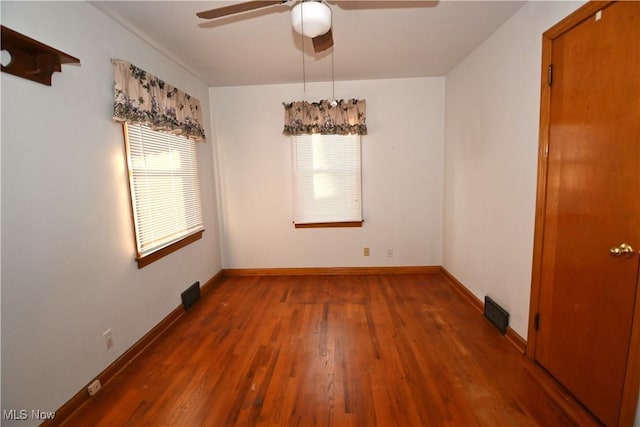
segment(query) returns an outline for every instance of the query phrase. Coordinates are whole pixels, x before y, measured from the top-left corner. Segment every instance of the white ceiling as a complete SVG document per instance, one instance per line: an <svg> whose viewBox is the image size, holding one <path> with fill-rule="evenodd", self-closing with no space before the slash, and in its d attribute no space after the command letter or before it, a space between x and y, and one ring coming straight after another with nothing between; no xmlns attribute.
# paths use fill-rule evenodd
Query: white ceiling
<svg viewBox="0 0 640 427"><path fill-rule="evenodd" d="M352 0L348 1L329 1L333 15L334 60L335 80L354 80L440 76L445 75L523 5L523 1L374 1ZM300 36L292 30L290 14L291 3L275 6L209 21L196 17L196 12L236 3L232 1L93 1L95 6L128 28L187 69L209 86L228 86L301 82L303 78L303 51ZM310 39L304 39L304 76L307 81L327 81L332 79L332 50L314 54Z"/></svg>

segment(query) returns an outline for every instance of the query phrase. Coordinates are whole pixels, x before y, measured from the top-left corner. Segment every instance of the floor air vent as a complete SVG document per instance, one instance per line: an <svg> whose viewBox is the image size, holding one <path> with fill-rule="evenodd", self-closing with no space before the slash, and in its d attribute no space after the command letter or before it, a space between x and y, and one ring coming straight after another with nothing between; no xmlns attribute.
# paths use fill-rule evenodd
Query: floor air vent
<svg viewBox="0 0 640 427"><path fill-rule="evenodd" d="M200 299L200 285L199 280L185 290L181 295L183 305L185 310L189 309L196 301Z"/></svg>
<svg viewBox="0 0 640 427"><path fill-rule="evenodd" d="M509 319L509 313L501 307L494 301L489 297L485 296L484 310L484 314L487 319L492 323L504 334L506 333L506 329L508 325Z"/></svg>

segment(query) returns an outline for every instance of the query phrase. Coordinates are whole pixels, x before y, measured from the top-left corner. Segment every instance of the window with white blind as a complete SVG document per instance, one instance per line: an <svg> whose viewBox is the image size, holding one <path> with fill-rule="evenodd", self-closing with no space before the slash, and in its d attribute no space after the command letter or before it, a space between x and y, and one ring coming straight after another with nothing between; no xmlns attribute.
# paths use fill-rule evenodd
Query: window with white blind
<svg viewBox="0 0 640 427"><path fill-rule="evenodd" d="M292 136L294 205L294 223L297 228L320 227L360 227L362 223L361 178L361 147L359 135L327 135L314 134Z"/></svg>
<svg viewBox="0 0 640 427"><path fill-rule="evenodd" d="M138 267L142 267L200 238L203 231L195 142L185 137L155 131L146 126L137 124L125 124L125 143L127 155L133 216L137 248Z"/></svg>

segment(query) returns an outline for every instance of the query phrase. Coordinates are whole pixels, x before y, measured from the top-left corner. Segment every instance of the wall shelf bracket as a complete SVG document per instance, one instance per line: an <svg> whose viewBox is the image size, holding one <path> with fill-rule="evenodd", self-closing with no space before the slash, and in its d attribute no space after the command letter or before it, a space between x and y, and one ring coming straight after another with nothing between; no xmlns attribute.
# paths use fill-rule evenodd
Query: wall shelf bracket
<svg viewBox="0 0 640 427"><path fill-rule="evenodd" d="M46 85L51 86L51 80L53 72L61 72L61 64L80 64L80 60L72 56L37 41L4 26L1 26L0 48L4 51L6 50L11 56L10 61L5 65L1 65L1 71Z"/></svg>

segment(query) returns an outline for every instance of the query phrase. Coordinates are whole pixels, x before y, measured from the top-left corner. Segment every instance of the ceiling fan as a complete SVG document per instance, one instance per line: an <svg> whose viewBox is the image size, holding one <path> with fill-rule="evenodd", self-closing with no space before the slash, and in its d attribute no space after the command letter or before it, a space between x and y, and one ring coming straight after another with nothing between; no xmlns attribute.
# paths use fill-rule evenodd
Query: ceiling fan
<svg viewBox="0 0 640 427"><path fill-rule="evenodd" d="M317 53L327 50L334 45L332 33L332 11L327 0L249 0L196 13L198 17L205 19L214 19L237 14L276 5L294 4L291 10L292 25L296 32L312 39L314 50ZM438 4L440 0L394 0L390 1L378 0L332 0L329 2L337 4L341 9L366 9L399 8L434 7Z"/></svg>
<svg viewBox="0 0 640 427"><path fill-rule="evenodd" d="M196 13L198 17L205 19L213 19L245 12L278 4L297 3L291 10L292 24L295 31L312 39L315 53L324 51L333 46L331 10L328 4L323 0L267 0L265 1L247 1Z"/></svg>

